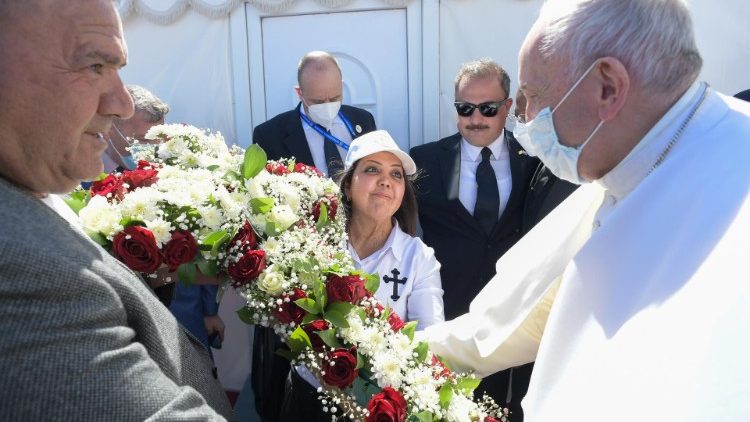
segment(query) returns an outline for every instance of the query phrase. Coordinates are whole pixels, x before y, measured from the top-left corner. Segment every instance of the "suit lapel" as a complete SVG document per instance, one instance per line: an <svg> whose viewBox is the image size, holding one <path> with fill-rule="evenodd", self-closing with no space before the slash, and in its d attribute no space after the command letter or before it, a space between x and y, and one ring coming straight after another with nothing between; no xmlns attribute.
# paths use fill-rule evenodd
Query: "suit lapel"
<svg viewBox="0 0 750 422"><path fill-rule="evenodd" d="M295 157L297 162L301 162L310 165L314 165L313 160L299 114L299 108L301 107L301 103L299 103L296 109L296 113L291 113L288 121L283 125L286 129L286 133L281 141L291 156Z"/></svg>
<svg viewBox="0 0 750 422"><path fill-rule="evenodd" d="M523 200L527 189L530 161L526 153L507 130L505 132L505 140L509 153L509 157L511 172L511 178L512 184L510 197L498 222L492 232L493 237L507 225L507 221L514 210L521 209Z"/></svg>
<svg viewBox="0 0 750 422"><path fill-rule="evenodd" d="M459 200L459 188L461 161L461 138L460 133L450 137L445 140L439 158L441 171L446 198L448 202L455 212L458 217L478 232L483 234L484 232L478 222L468 211Z"/></svg>

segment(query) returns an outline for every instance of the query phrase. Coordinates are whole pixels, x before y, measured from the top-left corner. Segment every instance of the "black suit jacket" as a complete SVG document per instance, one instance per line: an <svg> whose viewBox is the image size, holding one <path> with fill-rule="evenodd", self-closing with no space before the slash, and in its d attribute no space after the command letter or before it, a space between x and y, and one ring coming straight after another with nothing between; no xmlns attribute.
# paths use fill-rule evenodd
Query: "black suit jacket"
<svg viewBox="0 0 750 422"><path fill-rule="evenodd" d="M301 103L299 103L295 109L282 113L259 125L253 130L253 143L262 147L270 160L295 157L296 161L309 165L314 165L312 155L305 134L300 117L299 110ZM340 112L348 118L355 130L355 138L376 129L374 118L368 111L347 105L342 105ZM362 128L358 133L356 127Z"/></svg>
<svg viewBox="0 0 750 422"><path fill-rule="evenodd" d="M290 365L288 360L277 355L276 351L285 346L272 329L255 326L251 379L255 396L256 410L264 422L273 422L280 421L280 413L285 396L285 382L289 373ZM296 161L309 165L315 165L299 114L300 102L295 109L282 113L259 125L253 130L253 143L262 147L270 160L295 157ZM355 130L354 138L376 129L374 118L368 111L347 105L341 105L341 113L347 117Z"/></svg>
<svg viewBox="0 0 750 422"><path fill-rule="evenodd" d="M504 211L492 232L488 235L461 203L459 199L459 180L461 156L461 134L456 134L438 141L415 147L410 152L418 167L423 173L417 182L419 217L425 243L433 248L437 259L441 264L441 275L446 319L452 319L467 312L471 301L495 274L495 263L522 235L523 208L528 185L539 161L527 155L509 131L505 131L505 141L509 151L512 182L511 194Z"/></svg>

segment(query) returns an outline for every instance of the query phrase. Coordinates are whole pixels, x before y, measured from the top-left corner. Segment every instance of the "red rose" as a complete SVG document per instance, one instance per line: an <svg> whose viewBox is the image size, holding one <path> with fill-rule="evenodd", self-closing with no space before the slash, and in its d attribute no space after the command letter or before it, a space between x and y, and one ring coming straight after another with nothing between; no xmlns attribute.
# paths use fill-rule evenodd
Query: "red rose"
<svg viewBox="0 0 750 422"><path fill-rule="evenodd" d="M367 407L369 412L365 422L403 422L406 417L406 408L407 404L401 393L390 387L384 387L381 393L373 395Z"/></svg>
<svg viewBox="0 0 750 422"><path fill-rule="evenodd" d="M388 316L388 321L391 328L394 332L397 332L401 330L405 325L404 321L399 317L399 315L392 310L390 310L390 312Z"/></svg>
<svg viewBox="0 0 750 422"><path fill-rule="evenodd" d="M273 315L281 322L285 324L289 324L293 322L297 325L300 324L307 312L294 303L295 300L308 297L302 289L295 288L292 296L284 295L283 298L283 303L278 307L273 310Z"/></svg>
<svg viewBox="0 0 750 422"><path fill-rule="evenodd" d="M114 198L121 200L125 193L122 180L114 175L110 174L103 179L102 180L93 182L90 188L91 195L105 196L109 201Z"/></svg>
<svg viewBox="0 0 750 422"><path fill-rule="evenodd" d="M501 422L495 418L491 416L486 416L483 422Z"/></svg>
<svg viewBox="0 0 750 422"><path fill-rule="evenodd" d="M238 248L238 250L243 252L249 249L253 249L257 245L257 241L256 236L252 227L250 223L246 221L228 245L231 249Z"/></svg>
<svg viewBox="0 0 750 422"><path fill-rule="evenodd" d="M330 195L323 199L322 199L315 202L312 209L312 214L315 221L318 221L320 214L321 202L325 203L327 207L327 214L329 220L334 220L338 206L338 201L336 197L332 195Z"/></svg>
<svg viewBox="0 0 750 422"><path fill-rule="evenodd" d="M328 322L324 320L315 320L310 323L303 326L304 331L305 331L310 339L312 346L315 351L321 351L325 344L316 332L321 331L327 330L329 327Z"/></svg>
<svg viewBox="0 0 750 422"><path fill-rule="evenodd" d="M265 251L259 250L247 250L238 261L230 263L228 266L227 272L232 279L232 285L237 288L247 284L255 280L266 267L266 260Z"/></svg>
<svg viewBox="0 0 750 422"><path fill-rule="evenodd" d="M191 262L195 257L198 251L198 246L191 232L184 230L175 230L172 234L171 240L162 248L163 260L169 268L170 273L175 271L181 264Z"/></svg>
<svg viewBox="0 0 750 422"><path fill-rule="evenodd" d="M355 355L350 350L342 348L338 348L329 353L326 359L324 359L322 367L323 375L323 381L329 385L338 387L343 389L350 386L358 376L358 369L356 369L357 359Z"/></svg>
<svg viewBox="0 0 750 422"><path fill-rule="evenodd" d="M307 165L302 163L296 163L294 168L294 172L299 173L304 173L318 176L319 177L323 177L323 173L319 171L316 167Z"/></svg>
<svg viewBox="0 0 750 422"><path fill-rule="evenodd" d="M158 180L158 172L148 161L140 160L136 169L132 170L126 170L122 172L122 182L128 185L128 191L132 191L138 188L150 186Z"/></svg>
<svg viewBox="0 0 750 422"><path fill-rule="evenodd" d="M270 173L277 175L281 175L288 174L289 172L288 168L284 165L280 163L276 162L270 162L266 164L266 170Z"/></svg>
<svg viewBox="0 0 750 422"><path fill-rule="evenodd" d="M369 292L365 289L365 283L363 279L356 275L352 275L341 277L334 274L329 274L326 286L326 290L329 302L334 302L338 301L347 302L354 304L358 304L365 297L369 296Z"/></svg>
<svg viewBox="0 0 750 422"><path fill-rule="evenodd" d="M133 270L144 273L153 273L162 263L161 255L152 232L146 228L139 226L128 226L121 232L116 235L113 240L113 249L115 256Z"/></svg>

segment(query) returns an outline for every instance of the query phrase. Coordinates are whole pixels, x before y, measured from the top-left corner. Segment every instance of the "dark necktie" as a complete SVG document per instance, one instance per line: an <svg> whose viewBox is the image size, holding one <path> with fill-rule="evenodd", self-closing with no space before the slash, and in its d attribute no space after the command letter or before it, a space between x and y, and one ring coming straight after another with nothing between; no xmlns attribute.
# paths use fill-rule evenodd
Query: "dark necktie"
<svg viewBox="0 0 750 422"><path fill-rule="evenodd" d="M482 160L478 166L476 171L477 191L477 197L474 212L474 216L478 221L486 233L490 233L497 222L500 202L499 197L499 191L495 174L490 162L491 151L488 147L484 147L481 152L482 156Z"/></svg>
<svg viewBox="0 0 750 422"><path fill-rule="evenodd" d="M337 146L333 142L328 139L324 137L324 153L326 164L328 168L328 177L334 177L339 171L343 169L343 163L339 152ZM329 133L331 131L326 131Z"/></svg>

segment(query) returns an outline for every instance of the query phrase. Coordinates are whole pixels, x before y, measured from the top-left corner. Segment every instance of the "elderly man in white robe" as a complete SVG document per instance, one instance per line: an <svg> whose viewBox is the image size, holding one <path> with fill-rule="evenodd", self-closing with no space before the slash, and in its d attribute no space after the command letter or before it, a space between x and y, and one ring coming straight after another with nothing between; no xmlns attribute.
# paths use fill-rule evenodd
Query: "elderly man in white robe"
<svg viewBox="0 0 750 422"><path fill-rule="evenodd" d="M557 176L583 185L497 263L497 275L471 304L470 312L452 321L429 327L424 334L433 350L459 369L473 369L481 375L536 360L529 392L523 404L527 421L631 421L729 421L750 420L750 339L750 277L747 263L750 256L750 104L719 94L697 78L703 62L696 48L689 11L683 0L550 0L544 5L520 52L519 81L528 101L526 115L530 121L517 125L516 136L529 153L538 156Z"/></svg>

